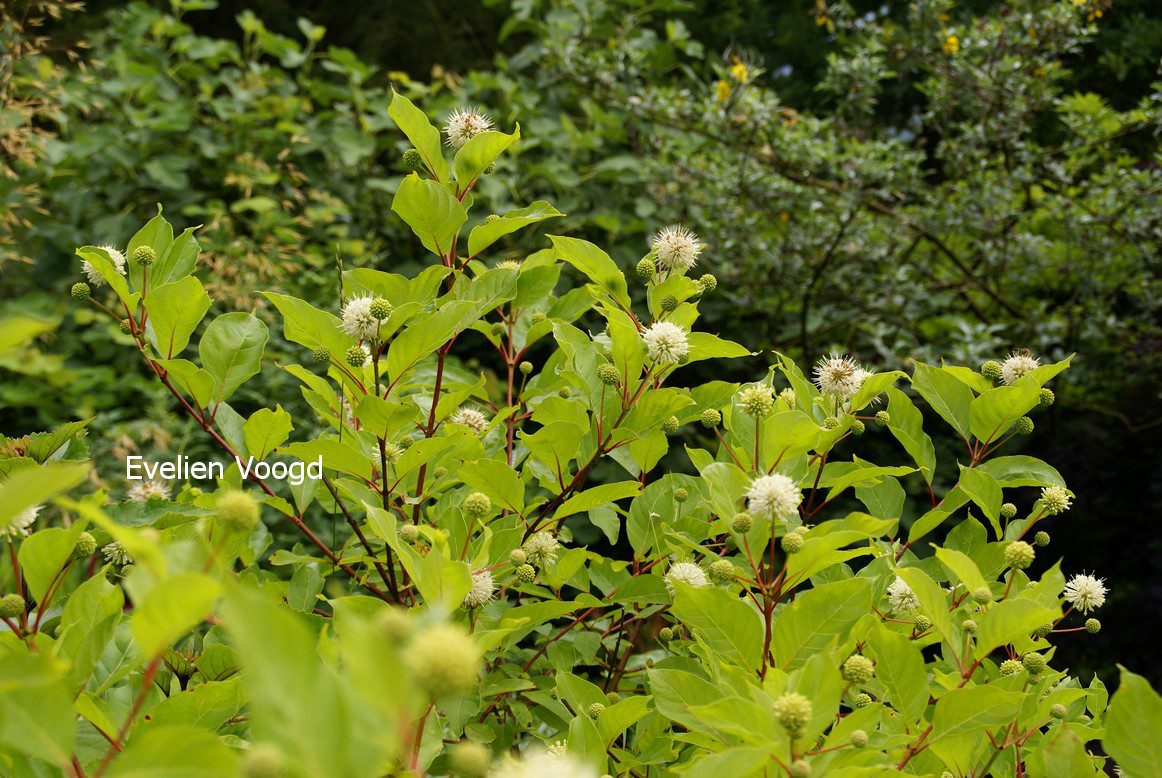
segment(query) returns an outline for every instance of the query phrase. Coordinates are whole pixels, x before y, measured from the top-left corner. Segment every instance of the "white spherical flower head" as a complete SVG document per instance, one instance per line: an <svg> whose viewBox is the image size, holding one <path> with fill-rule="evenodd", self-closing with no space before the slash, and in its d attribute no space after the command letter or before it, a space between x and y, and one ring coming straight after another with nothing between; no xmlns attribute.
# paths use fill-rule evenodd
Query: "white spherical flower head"
<svg viewBox="0 0 1162 778"><path fill-rule="evenodd" d="M793 480L782 474L777 473L755 478L746 495L748 513L768 519L783 519L795 513L802 499L802 495Z"/></svg>
<svg viewBox="0 0 1162 778"><path fill-rule="evenodd" d="M1011 385L1031 372L1039 366L1039 359L1035 358L1026 350L1019 350L1012 352L1001 364L1001 377L1004 385Z"/></svg>
<svg viewBox="0 0 1162 778"><path fill-rule="evenodd" d="M913 613L919 609L920 604L918 599L912 590L902 578L898 577L888 586L887 594L892 611Z"/></svg>
<svg viewBox="0 0 1162 778"><path fill-rule="evenodd" d="M705 246L698 239L697 235L688 229L679 225L671 225L661 230L653 239L652 248L656 255L659 265L663 268L676 271L684 271L694 266L698 257Z"/></svg>
<svg viewBox="0 0 1162 778"><path fill-rule="evenodd" d="M557 561L556 553L560 546L557 538L547 531L541 531L535 533L526 540L522 547L529 563L536 567L542 568Z"/></svg>
<svg viewBox="0 0 1162 778"><path fill-rule="evenodd" d="M123 253L111 245L103 245L97 248L104 249L117 272L124 275L126 271L125 268L126 260ZM90 284L94 286L100 286L106 283L105 279L88 260L83 260L82 265L83 270Z"/></svg>
<svg viewBox="0 0 1162 778"><path fill-rule="evenodd" d="M476 108L465 108L454 111L447 121L445 127L446 141L449 146L458 149L464 146L472 137L488 131L492 128L492 120Z"/></svg>
<svg viewBox="0 0 1162 778"><path fill-rule="evenodd" d="M678 363L689 355L689 346L685 330L680 326L667 322L657 322L648 327L642 336L647 348L648 356L651 361L658 363Z"/></svg>
<svg viewBox="0 0 1162 778"><path fill-rule="evenodd" d="M127 497L131 502L147 502L151 500L167 500L169 496L169 491L167 486L163 482L156 480L136 482L128 489Z"/></svg>
<svg viewBox="0 0 1162 778"><path fill-rule="evenodd" d="M704 588L709 586L710 582L705 572L696 564L688 562L678 562L671 565L664 577L667 588L671 596L675 593L675 582L681 582L693 588Z"/></svg>
<svg viewBox="0 0 1162 778"><path fill-rule="evenodd" d="M41 505L36 505L23 510L10 520L7 526L0 528L0 537L8 537L13 538L28 536L31 527L36 520L40 511L44 507Z"/></svg>
<svg viewBox="0 0 1162 778"><path fill-rule="evenodd" d="M814 381L822 394L843 400L847 400L854 396L869 373L863 369L857 361L846 355L833 354L818 361L814 371Z"/></svg>
<svg viewBox="0 0 1162 778"><path fill-rule="evenodd" d="M107 562L121 566L130 564L134 561L131 556L119 542L112 542L102 547L101 551Z"/></svg>
<svg viewBox="0 0 1162 778"><path fill-rule="evenodd" d="M1086 614L1104 604L1107 590L1104 584L1104 579L1099 579L1091 575L1080 574L1075 576L1066 584L1063 597L1082 613Z"/></svg>
<svg viewBox="0 0 1162 778"><path fill-rule="evenodd" d="M466 608L475 608L480 607L492 600L496 589L491 572L487 570L482 570L472 574L471 581L471 588L463 600L462 606Z"/></svg>
<svg viewBox="0 0 1162 778"><path fill-rule="evenodd" d="M484 432L487 426L488 421L485 415L481 411L467 406L456 411L450 419L453 423L462 425L470 429L478 435Z"/></svg>
<svg viewBox="0 0 1162 778"><path fill-rule="evenodd" d="M374 298L370 296L361 296L349 299L342 309L341 320L339 327L350 336L357 339L374 339L378 336L380 322L372 314L371 309Z"/></svg>
<svg viewBox="0 0 1162 778"><path fill-rule="evenodd" d="M547 750L536 748L521 760L509 756L488 774L492 778L598 778L597 771L568 755L565 741L557 741L550 745Z"/></svg>

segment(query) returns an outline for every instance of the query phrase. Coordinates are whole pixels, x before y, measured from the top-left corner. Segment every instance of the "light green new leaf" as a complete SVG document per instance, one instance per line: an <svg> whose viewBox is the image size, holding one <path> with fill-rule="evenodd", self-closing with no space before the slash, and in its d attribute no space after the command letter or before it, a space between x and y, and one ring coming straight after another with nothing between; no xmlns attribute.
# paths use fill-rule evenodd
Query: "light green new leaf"
<svg viewBox="0 0 1162 778"><path fill-rule="evenodd" d="M318 461L321 456L323 468L336 470L368 480L372 478L371 460L351 445L333 438L317 438L309 441L298 441L277 449L278 453L295 457L309 464Z"/></svg>
<svg viewBox="0 0 1162 778"><path fill-rule="evenodd" d="M67 764L74 747L76 718L72 705L72 694L64 678L65 665L61 662L42 655L9 652L1 663L0 676L0 742L6 749L31 756L62 768Z"/></svg>
<svg viewBox="0 0 1162 778"><path fill-rule="evenodd" d="M149 246L155 250L155 266L158 260L165 260L173 241L173 227L162 217L162 208L159 203L157 214L130 239L125 251L128 273L134 288L140 292L143 288L143 266L133 260L133 251L142 246ZM148 268L148 289L150 290L168 282L170 267L164 266L161 280L154 280L154 267Z"/></svg>
<svg viewBox="0 0 1162 778"><path fill-rule="evenodd" d="M214 379L209 373L192 362L184 359L173 359L171 360L158 360L158 364L167 372L170 382L192 400L197 408L205 408L213 401Z"/></svg>
<svg viewBox="0 0 1162 778"><path fill-rule="evenodd" d="M37 467L27 467L16 470L0 482L0 528L6 528L15 517L29 508L46 502L48 498L65 491L80 483L88 473L91 465L85 463L52 463Z"/></svg>
<svg viewBox="0 0 1162 778"><path fill-rule="evenodd" d="M1030 378L1026 378L1011 386L1000 386L989 390L972 401L970 413L972 434L980 441L987 442L995 441L1010 428L1017 419L1025 415L1039 404L1040 386Z"/></svg>
<svg viewBox="0 0 1162 778"><path fill-rule="evenodd" d="M453 163L457 186L461 194L470 189L482 172L520 137L520 128L518 123L511 135L496 131L489 131L477 134L468 140L456 153Z"/></svg>
<svg viewBox="0 0 1162 778"><path fill-rule="evenodd" d="M197 277L187 276L175 282L150 290L144 303L149 316L146 327L149 339L157 353L168 359L181 352L187 345L190 337L210 307L211 301Z"/></svg>
<svg viewBox="0 0 1162 778"><path fill-rule="evenodd" d="M988 727L995 727L1011 721L1018 713L1026 695L1019 692L1009 691L993 686L978 686L951 690L945 693L936 704L932 731L927 742L931 744L946 738L969 733Z"/></svg>
<svg viewBox="0 0 1162 778"><path fill-rule="evenodd" d="M1145 679L1121 667L1119 688L1112 698L1105 722L1106 730L1102 742L1105 749L1115 760L1128 776L1162 776L1162 738L1158 737L1162 730L1162 700Z"/></svg>
<svg viewBox="0 0 1162 778"><path fill-rule="evenodd" d="M574 495L561 505L554 515L553 520L559 520L571 515L607 505L617 500L637 496L641 489L641 484L636 481L625 481L600 485Z"/></svg>
<svg viewBox="0 0 1162 778"><path fill-rule="evenodd" d="M18 556L21 568L27 583L28 592L34 601L40 603L51 586L57 582L59 573L68 562L85 523L79 522L66 529L51 527L35 533L23 541L20 545Z"/></svg>
<svg viewBox="0 0 1162 778"><path fill-rule="evenodd" d="M171 244L164 253L159 253L154 263L148 270L148 293L152 295L152 290L189 276L195 270L200 247L193 234L200 226L185 229ZM131 242L130 251L134 248Z"/></svg>
<svg viewBox="0 0 1162 778"><path fill-rule="evenodd" d="M877 373L866 376L861 384L859 389L851 401L850 406L851 411L860 411L898 380L908 378L907 374L901 371L890 371L883 373Z"/></svg>
<svg viewBox="0 0 1162 778"><path fill-rule="evenodd" d="M425 113L414 105L408 98L393 91L391 102L388 109L388 114L400 129L422 155L429 170L439 181L447 181L449 173L449 167L443 155L440 131L432 125Z"/></svg>
<svg viewBox="0 0 1162 778"><path fill-rule="evenodd" d="M262 354L268 337L267 327L263 322L250 314L234 312L221 315L208 325L199 344L199 354L203 367L214 381L214 399L218 402L224 401L245 381L260 371Z"/></svg>
<svg viewBox="0 0 1162 778"><path fill-rule="evenodd" d="M220 586L218 582L204 575L185 573L165 579L152 588L142 602L138 604L130 620L133 635L145 655L152 657L201 621L211 611L220 594Z"/></svg>
<svg viewBox="0 0 1162 778"><path fill-rule="evenodd" d="M745 357L753 355L750 350L739 344L705 332L691 332L686 336L690 349L687 362L703 361L708 359Z"/></svg>
<svg viewBox="0 0 1162 778"><path fill-rule="evenodd" d="M293 428L292 416L279 405L273 410L264 407L255 412L243 425L243 432L247 452L258 460L264 459L266 455L280 446L287 440Z"/></svg>
<svg viewBox="0 0 1162 778"><path fill-rule="evenodd" d="M351 340L340 328L341 320L333 314L320 310L298 298L271 292L263 292L264 296L273 303L282 315L284 322L283 330L285 338L289 341L303 345L312 350L322 347L329 351L333 359L342 359L345 351L351 344Z"/></svg>
<svg viewBox="0 0 1162 778"><path fill-rule="evenodd" d="M948 612L947 594L926 573L918 568L908 567L906 568L897 568L896 573L911 589L920 603L922 613L928 617L936 629L948 641L955 635Z"/></svg>
<svg viewBox="0 0 1162 778"><path fill-rule="evenodd" d="M501 505L518 514L522 514L524 510L524 484L517 473L505 463L497 460L486 459L463 463L456 474L466 486L483 493Z"/></svg>
<svg viewBox="0 0 1162 778"><path fill-rule="evenodd" d="M437 256L444 257L450 253L454 239L467 218L466 209L447 188L429 179L422 179L414 172L402 181L393 200L391 208L408 224L427 249Z"/></svg>
<svg viewBox="0 0 1162 778"><path fill-rule="evenodd" d="M741 664L752 670L757 670L761 662L764 629L760 614L727 590L712 587L696 589L677 582L674 594L674 612L682 622L702 632L702 638L710 648L729 661Z"/></svg>
<svg viewBox="0 0 1162 778"><path fill-rule="evenodd" d="M974 401L974 396L972 390L950 373L917 361L912 379L912 386L942 418L950 424L966 441L969 437L971 423L970 409Z"/></svg>
<svg viewBox="0 0 1162 778"><path fill-rule="evenodd" d="M602 250L592 243L576 238L549 235L559 258L569 263L585 275L628 311L631 307L625 276L615 262Z"/></svg>
<svg viewBox="0 0 1162 778"><path fill-rule="evenodd" d="M772 646L776 665L786 670L792 670L803 665L812 654L818 652L836 636L841 640L858 620L870 611L872 603L872 589L867 579L852 578L822 585L801 593L789 604L776 614L773 631Z"/></svg>
<svg viewBox="0 0 1162 778"><path fill-rule="evenodd" d="M526 226L548 219L564 215L546 201L536 201L523 208L510 210L495 220L487 221L471 230L468 241L468 252L470 257L474 257L505 235L512 233Z"/></svg>
<svg viewBox="0 0 1162 778"><path fill-rule="evenodd" d="M904 716L909 724L919 721L923 716L928 703L929 689L923 656L915 644L904 635L890 630L881 623L867 636L872 655L876 661L875 677L885 686L888 701Z"/></svg>
<svg viewBox="0 0 1162 778"><path fill-rule="evenodd" d="M236 774L238 759L233 750L222 742L214 732L192 726L161 726L149 728L131 740L127 746L110 765L108 778L215 778Z"/></svg>
<svg viewBox="0 0 1162 778"><path fill-rule="evenodd" d="M57 654L71 662L71 683L74 689L83 688L121 620L124 596L120 587L110 584L104 575L94 575L75 589L65 603L61 617L61 632L56 645Z"/></svg>
<svg viewBox="0 0 1162 778"><path fill-rule="evenodd" d="M1065 481L1056 469L1044 462L1029 456L1018 455L993 458L978 465L976 469L991 475L1001 487L1008 488L1031 486L1065 486Z"/></svg>
<svg viewBox="0 0 1162 778"><path fill-rule="evenodd" d="M988 588L988 583L980 572L976 564L972 559L962 552L950 549L936 547L935 552L936 556L947 570L955 576L966 588L970 592L980 588Z"/></svg>
<svg viewBox="0 0 1162 778"><path fill-rule="evenodd" d="M1061 616L1060 607L1047 607L1031 599L1015 598L995 604L977 617L978 626L976 634L975 658L980 659L986 656L999 646L1007 645L1018 638L1032 634L1035 630L1044 625L1052 623Z"/></svg>
<svg viewBox="0 0 1162 778"><path fill-rule="evenodd" d="M905 393L894 387L888 387L886 391L889 401L887 410L890 417L889 430L913 459L927 482L931 484L936 464L935 449L930 436L923 430L923 418L921 413Z"/></svg>
<svg viewBox="0 0 1162 778"><path fill-rule="evenodd" d="M975 468L960 467L960 480L956 488L980 507L993 526L999 540L1001 533L999 521L1000 510L1003 500L1003 492L996 480L990 474Z"/></svg>

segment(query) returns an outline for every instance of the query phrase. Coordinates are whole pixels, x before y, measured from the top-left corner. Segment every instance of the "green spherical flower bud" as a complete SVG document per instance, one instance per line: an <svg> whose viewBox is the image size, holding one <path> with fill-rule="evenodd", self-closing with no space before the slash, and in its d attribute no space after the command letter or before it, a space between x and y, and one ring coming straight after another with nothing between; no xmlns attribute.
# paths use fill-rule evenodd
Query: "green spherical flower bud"
<svg viewBox="0 0 1162 778"><path fill-rule="evenodd" d="M389 318L395 308L384 298L377 297L373 299L369 307L369 311L374 318L381 321Z"/></svg>
<svg viewBox="0 0 1162 778"><path fill-rule="evenodd" d="M972 596L975 601L979 603L985 603L991 601L992 597L991 590L987 587L981 587L976 589L972 592Z"/></svg>
<svg viewBox="0 0 1162 778"><path fill-rule="evenodd" d="M515 566L519 566L525 564L527 561L527 554L522 548L518 548L509 553L509 562Z"/></svg>
<svg viewBox="0 0 1162 778"><path fill-rule="evenodd" d="M733 564L729 560L721 559L711 564L707 571L711 580L716 583L724 583L733 580L735 572Z"/></svg>
<svg viewBox="0 0 1162 778"><path fill-rule="evenodd" d="M1062 720L1066 718L1068 714L1068 711L1065 705L1058 703L1050 707L1050 715L1055 719Z"/></svg>
<svg viewBox="0 0 1162 778"><path fill-rule="evenodd" d="M25 613L26 609L24 598L17 594L8 594L0 598L0 616L10 620L15 620L21 617Z"/></svg>
<svg viewBox="0 0 1162 778"><path fill-rule="evenodd" d="M91 296L91 287L86 283L80 282L73 285L70 292L71 296L75 301L82 302L89 299Z"/></svg>
<svg viewBox="0 0 1162 778"><path fill-rule="evenodd" d="M1005 503L1001 506L1000 515L1005 520L1011 519L1017 514L1017 507L1012 503Z"/></svg>
<svg viewBox="0 0 1162 778"><path fill-rule="evenodd" d="M253 745L247 753L244 760L244 773L247 778L282 778L287 775L287 768L286 761L280 749L272 743L258 743Z"/></svg>
<svg viewBox="0 0 1162 778"><path fill-rule="evenodd" d="M401 452L405 451L415 444L415 438L405 436L396 443L396 447Z"/></svg>
<svg viewBox="0 0 1162 778"><path fill-rule="evenodd" d="M1031 434L1034 429L1034 424L1031 418L1027 416L1019 417L1014 425L1014 429L1017 434L1024 435Z"/></svg>
<svg viewBox="0 0 1162 778"><path fill-rule="evenodd" d="M484 169L483 174L487 174L486 175L494 173L496 168L495 163L491 163Z"/></svg>
<svg viewBox="0 0 1162 778"><path fill-rule="evenodd" d="M1085 623L1085 629L1090 634L1097 634L1101 629L1101 624L1099 620L1095 618L1089 618Z"/></svg>
<svg viewBox="0 0 1162 778"><path fill-rule="evenodd" d="M611 704L615 704L621 700L621 695L616 692L612 691L606 695L608 699Z"/></svg>
<svg viewBox="0 0 1162 778"><path fill-rule="evenodd" d="M674 492L674 498L676 502L681 503L686 502L689 498L689 493L685 488L679 487Z"/></svg>
<svg viewBox="0 0 1162 778"><path fill-rule="evenodd" d="M325 364L330 362L330 351L325 347L318 347L312 352L313 359L316 363Z"/></svg>
<svg viewBox="0 0 1162 778"><path fill-rule="evenodd" d="M345 362L352 367L357 368L363 367L368 358L368 353L363 347L357 346L352 346L345 353Z"/></svg>
<svg viewBox="0 0 1162 778"><path fill-rule="evenodd" d="M664 642L668 642L673 639L674 635L673 630L669 627L663 627L658 634L658 639Z"/></svg>
<svg viewBox="0 0 1162 778"><path fill-rule="evenodd" d="M466 778L481 778L486 775L491 765L491 753L486 746L471 740L462 740L451 748L449 755L449 763L453 772Z"/></svg>
<svg viewBox="0 0 1162 778"><path fill-rule="evenodd" d="M670 416L662 422L661 429L667 434L673 434L679 429L680 423L676 416Z"/></svg>
<svg viewBox="0 0 1162 778"><path fill-rule="evenodd" d="M405 660L418 684L434 699L467 693L475 686L481 667L481 651L463 627L456 624L435 624L414 637L405 654Z"/></svg>
<svg viewBox="0 0 1162 778"><path fill-rule="evenodd" d="M124 334L131 334L133 330L129 319L122 319L120 323L120 331Z"/></svg>
<svg viewBox="0 0 1162 778"><path fill-rule="evenodd" d="M662 298L660 303L662 310L666 312L673 312L679 305L679 301L677 297L673 295L667 295Z"/></svg>
<svg viewBox="0 0 1162 778"><path fill-rule="evenodd" d="M804 760L797 760L792 763L789 770L790 778L811 778L812 774L812 768L810 764Z"/></svg>
<svg viewBox="0 0 1162 778"><path fill-rule="evenodd" d="M813 709L811 701L800 693L784 693L774 703L774 710L776 718L792 738L799 736L812 719L813 715Z"/></svg>
<svg viewBox="0 0 1162 778"><path fill-rule="evenodd" d="M866 684L874 675L874 664L870 659L860 654L852 654L843 664L841 668L842 677L846 680L854 684Z"/></svg>
<svg viewBox="0 0 1162 778"><path fill-rule="evenodd" d="M915 617L913 621L915 632L920 633L924 632L932 627L932 622L927 616L920 614Z"/></svg>
<svg viewBox="0 0 1162 778"><path fill-rule="evenodd" d="M853 702L855 708L860 709L866 707L872 703L872 698L867 693L861 693L856 695Z"/></svg>
<svg viewBox="0 0 1162 778"><path fill-rule="evenodd" d="M1005 548L1004 557L1006 564L1014 569L1021 570L1026 569L1034 562L1035 554L1033 547L1029 544L1023 541L1014 541Z"/></svg>
<svg viewBox="0 0 1162 778"><path fill-rule="evenodd" d="M448 468L441 466L437 466L433 471L433 475L434 479L438 480L444 477L448 474Z"/></svg>
<svg viewBox="0 0 1162 778"><path fill-rule="evenodd" d="M698 278L698 283L704 292L716 289L717 285L717 279L713 274L707 273Z"/></svg>
<svg viewBox="0 0 1162 778"><path fill-rule="evenodd" d="M1044 531L1038 531L1034 537L1034 542L1037 546L1044 547L1050 543L1050 536L1048 532Z"/></svg>
<svg viewBox="0 0 1162 778"><path fill-rule="evenodd" d="M87 532L82 532L78 537L77 541L74 547L73 554L74 558L81 559L89 557L96 551L97 545L94 536Z"/></svg>
<svg viewBox="0 0 1162 778"><path fill-rule="evenodd" d="M409 148L403 153L402 160L402 165L405 170L412 171L421 171L424 167L424 156L415 148Z"/></svg>
<svg viewBox="0 0 1162 778"><path fill-rule="evenodd" d="M533 313L530 318L531 324L536 325L547 320L548 316L544 313L539 311Z"/></svg>
<svg viewBox="0 0 1162 778"><path fill-rule="evenodd" d="M976 621L972 619L967 619L963 621L961 626L963 631L970 634L976 631L978 625Z"/></svg>
<svg viewBox="0 0 1162 778"><path fill-rule="evenodd" d="M853 419L850 428L851 432L856 435L861 435L866 431L866 427L863 421L858 419Z"/></svg>
<svg viewBox="0 0 1162 778"><path fill-rule="evenodd" d="M1038 675L1046 669L1047 665L1045 657L1041 654L1033 652L1024 655L1021 661L1022 665L1030 675Z"/></svg>
<svg viewBox="0 0 1162 778"><path fill-rule="evenodd" d="M829 430L833 430L837 428L840 424L839 419L835 416L829 416L825 418L823 425L824 429Z"/></svg>
<svg viewBox="0 0 1162 778"><path fill-rule="evenodd" d="M567 398L571 397L572 393L572 388L569 386L562 386L558 392L559 396L563 398Z"/></svg>
<svg viewBox="0 0 1162 778"><path fill-rule="evenodd" d="M620 381L620 374L618 369L615 365L608 363L602 363L597 366L597 374L601 383L607 386L616 386Z"/></svg>
<svg viewBox="0 0 1162 778"><path fill-rule="evenodd" d="M684 365L688 363L690 358L688 353L683 353L678 357L677 362L678 366Z"/></svg>
<svg viewBox="0 0 1162 778"><path fill-rule="evenodd" d="M703 411L700 419L702 426L708 429L714 429L718 427L722 419L721 413L715 409L711 408Z"/></svg>
<svg viewBox="0 0 1162 778"><path fill-rule="evenodd" d="M605 710L606 706L601 703L594 703L589 706L587 713L591 719L597 719Z"/></svg>
<svg viewBox="0 0 1162 778"><path fill-rule="evenodd" d="M655 266L653 261L647 257L640 260L636 266L636 272L639 277L643 279L650 279L654 276L655 270Z"/></svg>
<svg viewBox="0 0 1162 778"><path fill-rule="evenodd" d="M526 376L530 374L533 370L533 366L531 362L526 361L522 361L519 365L519 370L522 374Z"/></svg>
<svg viewBox="0 0 1162 778"><path fill-rule="evenodd" d="M466 515L475 519L481 519L491 510L492 506L490 498L486 495L480 492L473 492L464 499L461 505L462 509Z"/></svg>
<svg viewBox="0 0 1162 778"><path fill-rule="evenodd" d="M496 322L491 324L490 331L493 336L498 338L504 336L507 332L507 326L502 322Z"/></svg>
<svg viewBox="0 0 1162 778"><path fill-rule="evenodd" d="M883 427L887 427L890 423L891 420L888 412L884 410L880 410L875 415L875 421L878 426Z"/></svg>
<svg viewBox="0 0 1162 778"><path fill-rule="evenodd" d="M153 264L156 258L156 253L152 246L146 245L140 245L132 253L132 258L134 262L142 266L147 267Z"/></svg>
<svg viewBox="0 0 1162 778"><path fill-rule="evenodd" d="M1037 638L1044 638L1052 632L1053 626L1052 624L1046 624L1037 628L1034 632L1034 636Z"/></svg>
<svg viewBox="0 0 1162 778"><path fill-rule="evenodd" d="M536 570L532 565L526 564L520 564L515 571L515 577L519 582L527 584L534 582L536 575Z"/></svg>
<svg viewBox="0 0 1162 778"><path fill-rule="evenodd" d="M743 512L739 512L732 518L731 526L734 532L741 534L749 532L753 525L753 518L749 513Z"/></svg>
<svg viewBox="0 0 1162 778"><path fill-rule="evenodd" d="M981 373L985 378L994 381L1002 377L1002 367L1000 363L993 360L985 361L981 366Z"/></svg>
<svg viewBox="0 0 1162 778"><path fill-rule="evenodd" d="M761 384L743 389L739 399L739 404L746 414L758 418L766 416L773 407L774 401L770 387Z"/></svg>
<svg viewBox="0 0 1162 778"><path fill-rule="evenodd" d="M783 551L788 554L793 554L798 552L803 548L805 541L801 533L792 532L783 536L780 541L780 545Z"/></svg>
<svg viewBox="0 0 1162 778"><path fill-rule="evenodd" d="M229 490L219 495L215 506L219 523L229 531L249 531L258 523L260 512L259 506L252 496L245 491L235 490Z"/></svg>
<svg viewBox="0 0 1162 778"><path fill-rule="evenodd" d="M1055 395L1053 391L1047 388L1042 388L1039 394L1039 405L1043 407L1047 407L1051 405L1055 402Z"/></svg>
<svg viewBox="0 0 1162 778"><path fill-rule="evenodd" d="M868 740L868 735L863 729L857 729L852 733L850 741L852 746L858 749L861 749L867 746Z"/></svg>
<svg viewBox="0 0 1162 778"><path fill-rule="evenodd" d="M941 778L956 778L956 776L952 773L948 771L942 771L941 776Z"/></svg>
<svg viewBox="0 0 1162 778"><path fill-rule="evenodd" d="M409 544L415 543L420 538L420 531L417 525L408 523L401 525L398 530L398 535L400 539Z"/></svg>
<svg viewBox="0 0 1162 778"><path fill-rule="evenodd" d="M1001 663L999 670L1002 676L1006 676L1013 675L1019 672L1023 669L1023 663L1014 659L1008 659Z"/></svg>

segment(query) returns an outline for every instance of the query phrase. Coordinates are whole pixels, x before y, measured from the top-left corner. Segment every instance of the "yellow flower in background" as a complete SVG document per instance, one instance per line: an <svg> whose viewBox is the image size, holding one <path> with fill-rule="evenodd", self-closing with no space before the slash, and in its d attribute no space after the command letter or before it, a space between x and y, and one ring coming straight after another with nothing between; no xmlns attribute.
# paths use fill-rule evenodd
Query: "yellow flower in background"
<svg viewBox="0 0 1162 778"><path fill-rule="evenodd" d="M725 80L718 80L716 86L716 98L719 103L723 103L731 96L731 85Z"/></svg>
<svg viewBox="0 0 1162 778"><path fill-rule="evenodd" d="M959 38L954 34L947 36L942 46L942 51L947 54L954 55L959 51L960 45Z"/></svg>
<svg viewBox="0 0 1162 778"><path fill-rule="evenodd" d="M735 63L730 69L730 73L731 77L741 84L746 84L749 79L749 72L747 66L742 62L735 59Z"/></svg>

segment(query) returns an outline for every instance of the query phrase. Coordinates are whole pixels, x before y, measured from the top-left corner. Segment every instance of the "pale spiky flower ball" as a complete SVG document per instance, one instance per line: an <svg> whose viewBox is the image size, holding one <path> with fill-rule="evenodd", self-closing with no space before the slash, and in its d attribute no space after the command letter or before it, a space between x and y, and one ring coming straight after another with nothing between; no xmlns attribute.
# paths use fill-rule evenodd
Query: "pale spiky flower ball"
<svg viewBox="0 0 1162 778"><path fill-rule="evenodd" d="M469 107L455 110L448 119L445 125L446 142L449 146L458 149L464 146L472 137L488 131L492 128L492 120L478 109Z"/></svg>
<svg viewBox="0 0 1162 778"><path fill-rule="evenodd" d="M471 588L463 600L462 606L466 608L473 608L482 606L492 600L496 589L491 572L487 570L482 570L472 574L471 581Z"/></svg>
<svg viewBox="0 0 1162 778"><path fill-rule="evenodd" d="M704 247L695 233L680 225L672 225L664 228L653 238L652 247L661 266L669 270L684 271L693 266Z"/></svg>
<svg viewBox="0 0 1162 778"><path fill-rule="evenodd" d="M843 400L847 400L854 396L869 373L862 368L856 360L846 355L833 354L818 361L814 371L814 381L822 394Z"/></svg>
<svg viewBox="0 0 1162 778"><path fill-rule="evenodd" d="M12 518L7 526L0 528L0 537L9 537L14 538L27 536L33 523L35 522L40 510L44 507L41 505L37 505L28 508L22 511Z"/></svg>
<svg viewBox="0 0 1162 778"><path fill-rule="evenodd" d="M913 591L903 579L897 576L887 589L887 594L892 610L912 613L919 609L920 603Z"/></svg>
<svg viewBox="0 0 1162 778"><path fill-rule="evenodd" d="M671 565L664 577L667 588L672 597L674 593L676 582L681 582L693 588L706 588L710 583L706 574L698 565L688 562L678 562Z"/></svg>
<svg viewBox="0 0 1162 778"><path fill-rule="evenodd" d="M748 512L769 519L781 519L791 515L797 510L803 496L792 479L782 474L777 473L755 478L746 495Z"/></svg>
<svg viewBox="0 0 1162 778"><path fill-rule="evenodd" d="M155 480L150 480L148 481L141 481L133 484L127 491L127 499L133 502L147 502L151 500L167 500L169 496L169 490L163 481Z"/></svg>
<svg viewBox="0 0 1162 778"><path fill-rule="evenodd" d="M351 337L358 339L373 339L377 337L379 331L380 321L372 314L372 304L375 298L369 295L350 298L342 308L340 328Z"/></svg>
<svg viewBox="0 0 1162 778"><path fill-rule="evenodd" d="M510 260L501 260L495 265L496 269L509 269L518 270L522 267L520 261L508 259Z"/></svg>
<svg viewBox="0 0 1162 778"><path fill-rule="evenodd" d="M1107 590L1104 584L1104 579L1098 579L1092 575L1080 574L1074 576L1066 585L1064 591L1064 598L1084 614L1102 606L1105 602Z"/></svg>
<svg viewBox="0 0 1162 778"><path fill-rule="evenodd" d="M1011 385L1021 378L1027 375L1039 366L1039 360L1035 358L1026 350L1015 350L1001 363L1001 377L1004 385Z"/></svg>
<svg viewBox="0 0 1162 778"><path fill-rule="evenodd" d="M563 757L567 755L567 744L565 740L557 740L550 744L547 751L548 755L555 757Z"/></svg>
<svg viewBox="0 0 1162 778"><path fill-rule="evenodd" d="M123 253L111 245L103 245L97 248L105 250L109 258L118 272L124 276L126 260ZM83 270L92 285L96 286L100 286L106 283L105 279L88 260L83 260L82 265Z"/></svg>
<svg viewBox="0 0 1162 778"><path fill-rule="evenodd" d="M539 568L543 568L549 564L555 563L557 559L557 551L560 545L556 537L546 530L535 533L526 540L522 547L529 563Z"/></svg>
<svg viewBox="0 0 1162 778"><path fill-rule="evenodd" d="M102 547L101 551L107 562L121 566L127 565L133 563L133 558L124 548L119 542L112 542Z"/></svg>
<svg viewBox="0 0 1162 778"><path fill-rule="evenodd" d="M576 760L567 754L567 748L564 741L557 741L549 746L547 750L535 749L524 758L519 760L509 756L490 773L491 778L597 778L598 774L593 768Z"/></svg>
<svg viewBox="0 0 1162 778"><path fill-rule="evenodd" d="M678 363L684 360L689 354L689 346L685 330L681 327L669 322L657 322L648 327L642 336L647 348L648 356L651 361L659 363Z"/></svg>
<svg viewBox="0 0 1162 778"><path fill-rule="evenodd" d="M1071 505L1071 500L1070 496L1065 488L1057 486L1050 486L1042 489L1041 498L1045 512L1049 515L1054 515L1062 513L1069 509Z"/></svg>
<svg viewBox="0 0 1162 778"><path fill-rule="evenodd" d="M488 421L484 414L480 411L474 408L468 407L460 408L452 417L450 421L467 427L477 434L483 433L487 426Z"/></svg>

